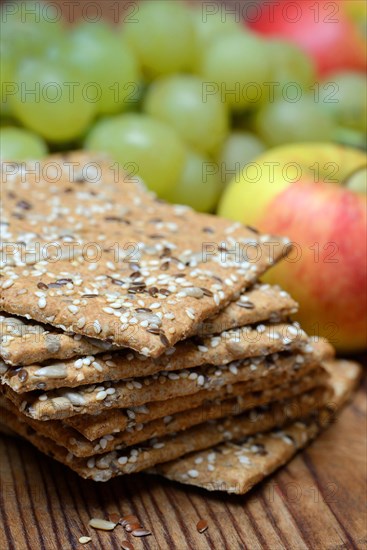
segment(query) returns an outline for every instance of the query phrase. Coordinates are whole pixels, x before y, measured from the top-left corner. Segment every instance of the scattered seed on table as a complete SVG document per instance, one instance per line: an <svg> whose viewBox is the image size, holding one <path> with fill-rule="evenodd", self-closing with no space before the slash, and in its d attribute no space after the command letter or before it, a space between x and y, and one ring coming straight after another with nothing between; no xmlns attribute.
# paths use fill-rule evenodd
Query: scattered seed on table
<svg viewBox="0 0 367 550"><path fill-rule="evenodd" d="M95 528L95 529L106 530L112 530L116 527L116 523L99 518L92 518L89 522L89 526Z"/></svg>
<svg viewBox="0 0 367 550"><path fill-rule="evenodd" d="M140 528L132 531L132 535L136 537L142 537L146 536L151 535L151 532L145 529Z"/></svg>
<svg viewBox="0 0 367 550"><path fill-rule="evenodd" d="M208 524L206 520L202 519L200 520L199 520L196 526L199 533L202 533L208 529Z"/></svg>
<svg viewBox="0 0 367 550"><path fill-rule="evenodd" d="M135 530L141 529L142 527L140 523L127 523L124 527L127 532L131 532Z"/></svg>
<svg viewBox="0 0 367 550"><path fill-rule="evenodd" d="M109 521L114 522L112 523L118 524L120 522L121 518L121 516L117 513L113 513L109 514Z"/></svg>
<svg viewBox="0 0 367 550"><path fill-rule="evenodd" d="M138 523L139 525L139 519L134 515L126 515L128 516L123 516L121 519L121 524L124 526L128 524L129 523Z"/></svg>

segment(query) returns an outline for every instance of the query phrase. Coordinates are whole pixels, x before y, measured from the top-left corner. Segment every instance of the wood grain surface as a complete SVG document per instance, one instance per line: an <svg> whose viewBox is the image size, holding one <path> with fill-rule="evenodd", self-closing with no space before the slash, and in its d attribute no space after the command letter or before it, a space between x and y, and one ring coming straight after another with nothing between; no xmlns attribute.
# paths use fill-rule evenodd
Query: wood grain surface
<svg viewBox="0 0 367 550"><path fill-rule="evenodd" d="M208 492L171 483L158 477L141 474L113 480L105 484L82 480L77 475L38 452L28 443L10 437L0 436L0 451L1 497L0 502L0 550L71 550L84 548L88 550L120 550L122 541L128 539L135 549L172 550L213 550L307 549L324 550L365 549L367 545L367 523L365 494L366 482L366 390L367 382L366 378L353 400L343 411L338 420L311 445L286 466L247 495L240 497ZM110 532L95 531L87 526L91 517L105 517L116 512L121 515L136 514L152 535L141 540L126 534L121 526ZM201 535L195 528L200 518L208 522L209 528ZM81 535L90 535L93 541L83 546L77 541Z"/></svg>

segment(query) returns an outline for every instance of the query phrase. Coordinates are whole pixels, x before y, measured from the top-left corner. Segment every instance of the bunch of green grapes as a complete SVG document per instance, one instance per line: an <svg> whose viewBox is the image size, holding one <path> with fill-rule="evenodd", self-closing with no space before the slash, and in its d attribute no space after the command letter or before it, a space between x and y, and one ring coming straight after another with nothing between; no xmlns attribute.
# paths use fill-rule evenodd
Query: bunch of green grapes
<svg viewBox="0 0 367 550"><path fill-rule="evenodd" d="M105 21L77 21L72 25L64 24L56 3L28 0L24 2L7 1L1 8L2 32L0 37L1 69L0 123L1 159L18 160L43 157L48 152L83 147L107 152L123 166L128 175L140 178L161 197L173 202L183 202L201 211L214 211L223 187L268 147L295 141L335 140L361 147L366 130L366 82L361 75L351 73L331 75L333 90L328 82L318 83L311 59L295 45L280 39L266 39L248 29L242 21L224 6L205 3L193 6L180 0L150 0L139 3L133 13L118 24L111 25ZM336 102L329 101L332 90L336 93Z"/></svg>

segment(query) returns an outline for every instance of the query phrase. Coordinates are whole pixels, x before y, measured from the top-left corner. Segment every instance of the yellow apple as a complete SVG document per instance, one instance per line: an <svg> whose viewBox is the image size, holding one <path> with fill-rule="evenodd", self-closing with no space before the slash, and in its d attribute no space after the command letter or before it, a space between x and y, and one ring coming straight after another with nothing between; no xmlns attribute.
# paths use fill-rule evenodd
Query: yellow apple
<svg viewBox="0 0 367 550"><path fill-rule="evenodd" d="M366 194L354 190L364 188L360 185L348 187L350 176L367 165L367 155L361 151L332 144L298 144L270 149L247 166L227 187L219 205L219 215L256 226L263 232L285 235L292 240L293 248L288 258L269 272L266 278L269 282L281 284L300 304L298 319L309 333L325 336L340 350L349 351L364 349L367 345L367 326L366 319L367 297L367 231Z"/></svg>

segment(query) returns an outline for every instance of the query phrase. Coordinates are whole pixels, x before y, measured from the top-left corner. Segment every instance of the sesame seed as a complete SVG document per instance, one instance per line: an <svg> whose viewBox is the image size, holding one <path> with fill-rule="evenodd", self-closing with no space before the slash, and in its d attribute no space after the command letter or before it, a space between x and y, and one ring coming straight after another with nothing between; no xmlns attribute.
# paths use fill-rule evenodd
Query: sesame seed
<svg viewBox="0 0 367 550"><path fill-rule="evenodd" d="M97 401L101 401L105 399L107 396L108 395L106 391L102 390L97 393L95 397Z"/></svg>
<svg viewBox="0 0 367 550"><path fill-rule="evenodd" d="M250 460L247 456L242 455L238 457L240 463L243 464L247 465L251 465L251 461Z"/></svg>
<svg viewBox="0 0 367 550"><path fill-rule="evenodd" d="M203 386L205 383L205 377L203 375L199 375L197 379L197 384L201 386Z"/></svg>
<svg viewBox="0 0 367 550"><path fill-rule="evenodd" d="M230 372L235 375L239 374L238 373L238 370L236 366L232 364L229 367Z"/></svg>
<svg viewBox="0 0 367 550"><path fill-rule="evenodd" d="M80 329L82 329L85 325L86 321L85 317L80 317L82 318L79 318L76 324L76 326Z"/></svg>
<svg viewBox="0 0 367 550"><path fill-rule="evenodd" d="M113 530L116 526L118 524L103 519L97 518L92 518L89 522L89 526L96 529L103 530Z"/></svg>
<svg viewBox="0 0 367 550"><path fill-rule="evenodd" d="M45 308L47 304L46 299L45 297L40 297L42 298L39 298L38 302L38 306L40 309L44 309Z"/></svg>
<svg viewBox="0 0 367 550"><path fill-rule="evenodd" d="M93 323L93 327L96 334L99 334L102 330L102 328L98 320L95 320Z"/></svg>
<svg viewBox="0 0 367 550"><path fill-rule="evenodd" d="M132 530L131 534L135 537L142 537L151 535L151 532L145 529L140 528Z"/></svg>
<svg viewBox="0 0 367 550"><path fill-rule="evenodd" d="M92 539L91 537L85 536L81 536L78 540L79 543L81 544L85 544L91 541Z"/></svg>
<svg viewBox="0 0 367 550"><path fill-rule="evenodd" d="M185 310L186 314L191 320L195 320L195 313L191 308L190 310L189 308Z"/></svg>
<svg viewBox="0 0 367 550"><path fill-rule="evenodd" d="M194 478L195 478L199 477L199 473L198 470L194 469L190 469L187 473L189 477Z"/></svg>
<svg viewBox="0 0 367 550"><path fill-rule="evenodd" d="M164 317L169 320L173 320L175 319L175 315L172 313L166 313L165 312Z"/></svg>
<svg viewBox="0 0 367 550"><path fill-rule="evenodd" d="M3 282L2 287L3 289L7 289L11 287L14 283L14 280L12 279L8 279Z"/></svg>

